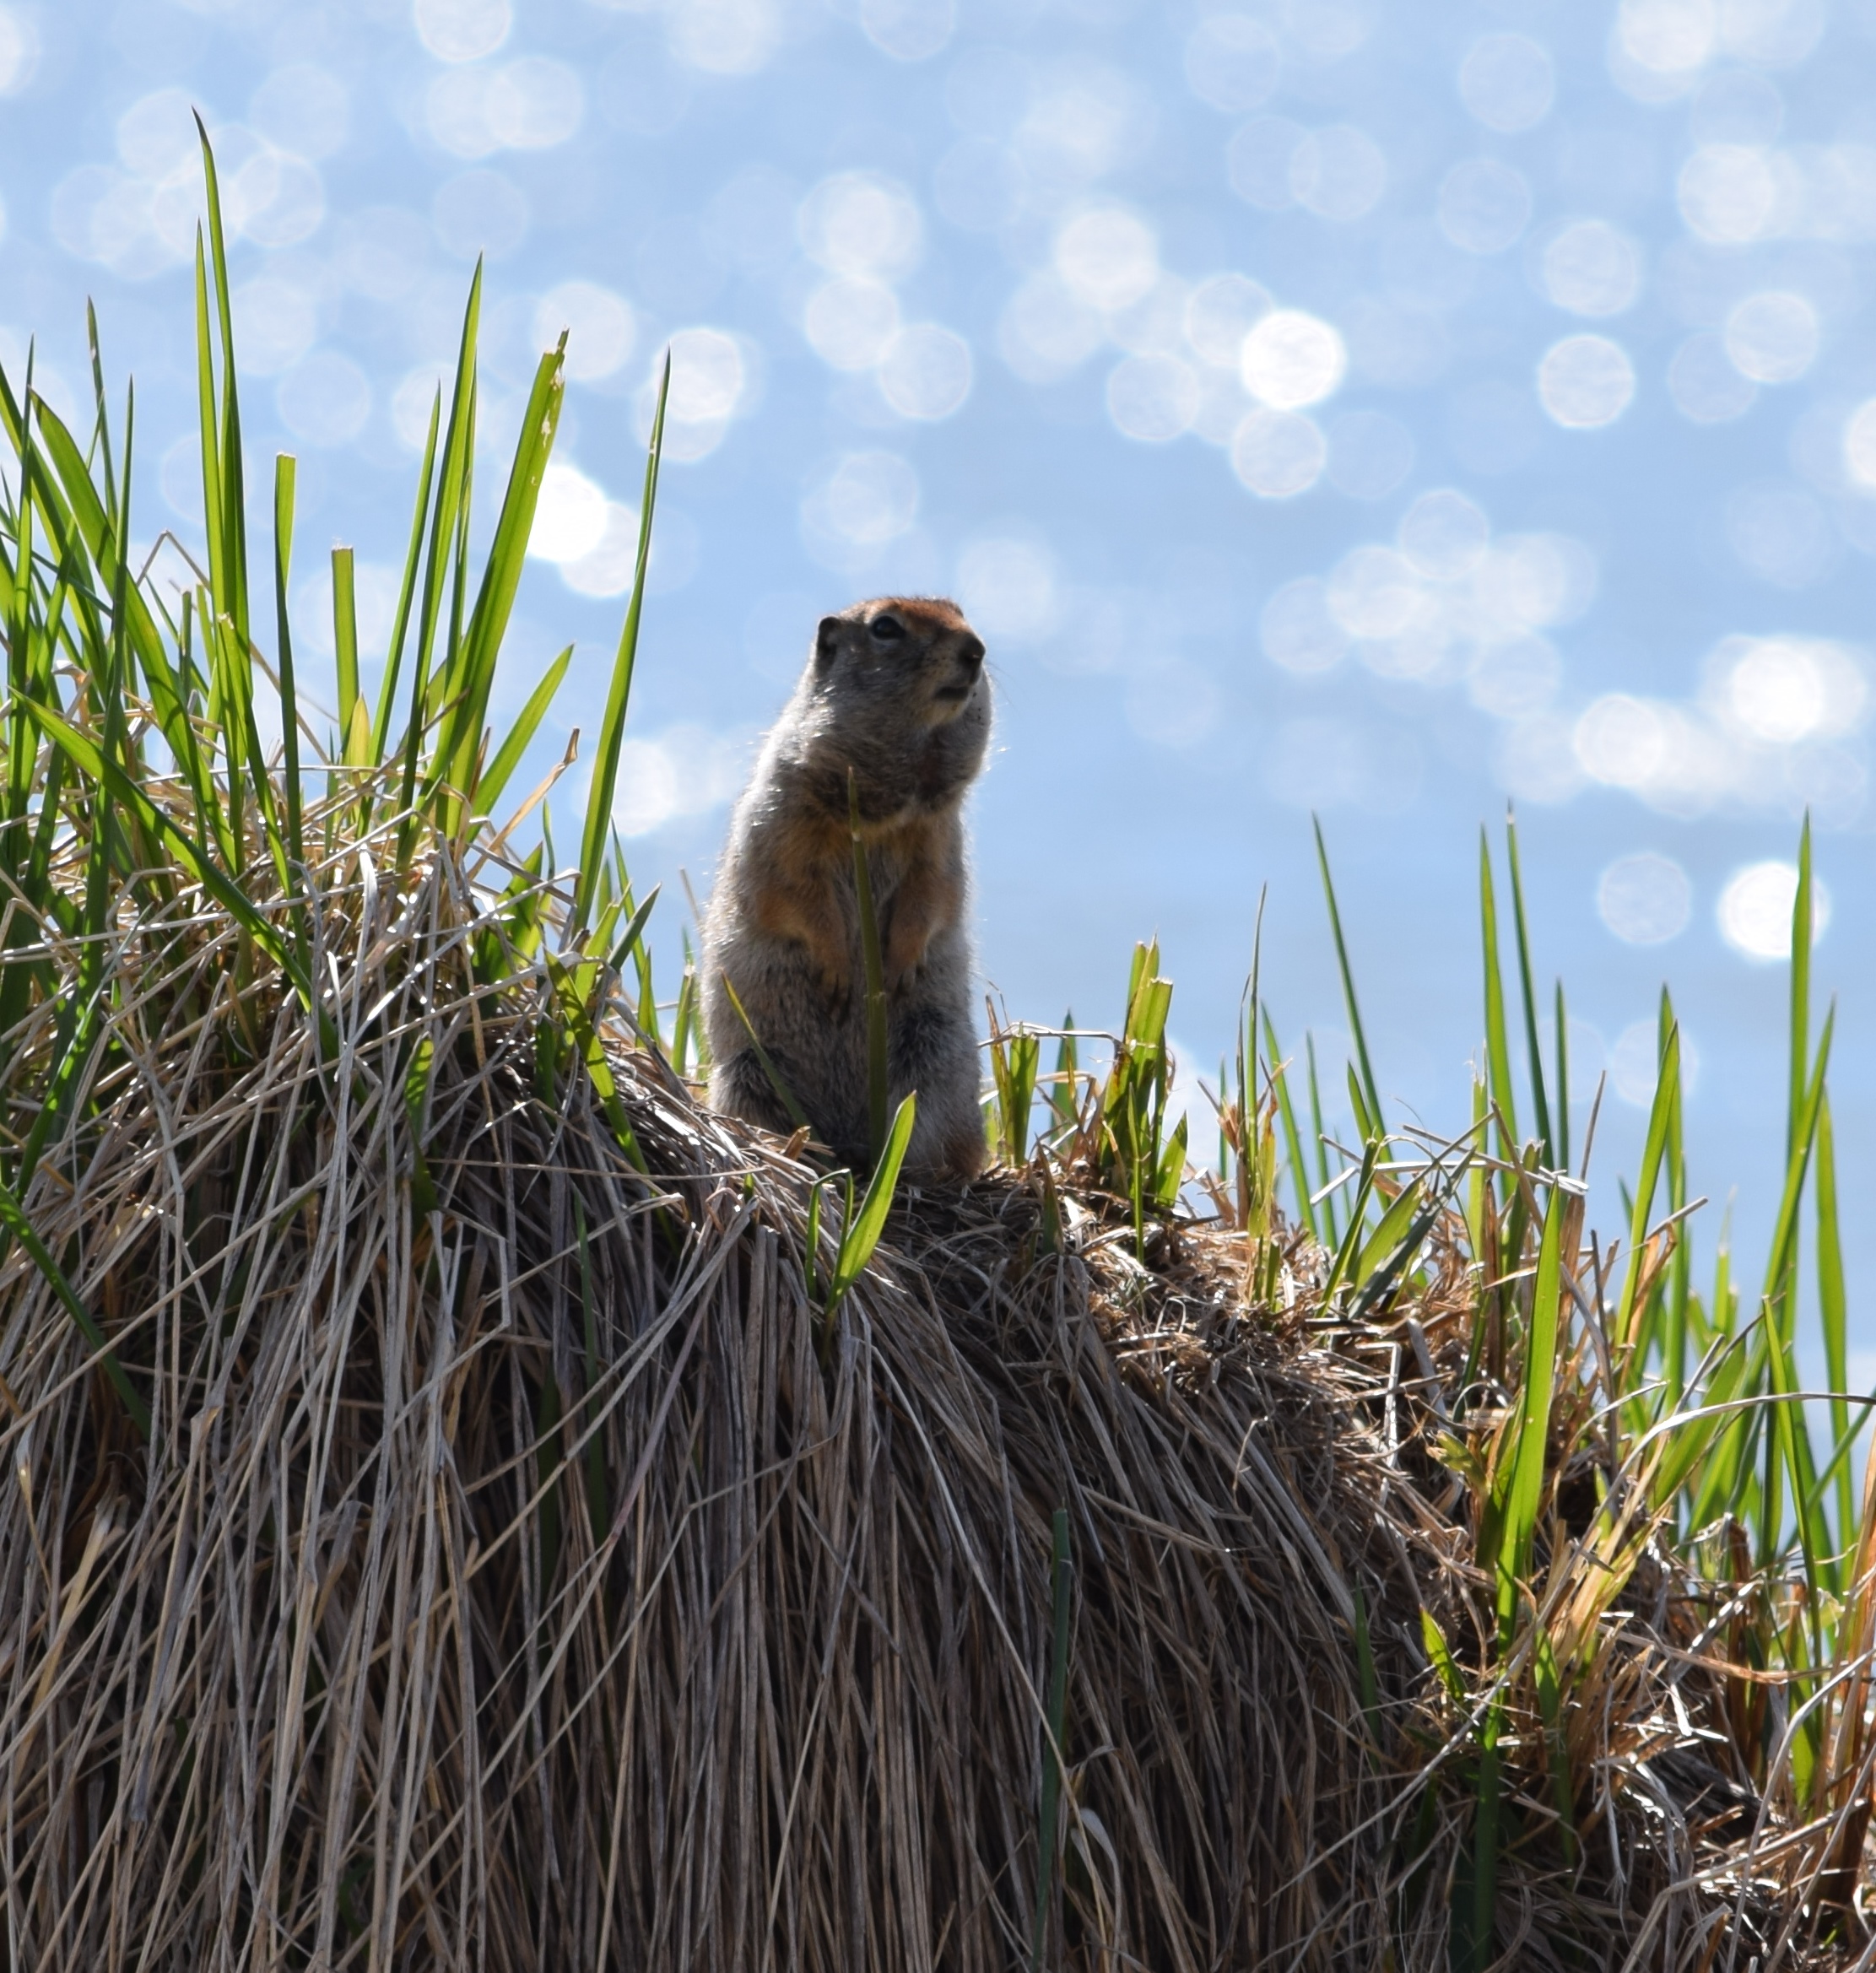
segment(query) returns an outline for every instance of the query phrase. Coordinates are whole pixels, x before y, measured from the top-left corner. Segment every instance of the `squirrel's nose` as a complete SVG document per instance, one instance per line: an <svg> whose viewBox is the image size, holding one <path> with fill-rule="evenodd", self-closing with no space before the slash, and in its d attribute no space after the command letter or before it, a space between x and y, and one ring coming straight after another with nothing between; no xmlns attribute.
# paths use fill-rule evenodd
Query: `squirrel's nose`
<svg viewBox="0 0 1876 1973"><path fill-rule="evenodd" d="M981 639L972 633L964 640L960 647L958 654L960 660L967 669L974 673L981 668L986 655L986 648Z"/></svg>

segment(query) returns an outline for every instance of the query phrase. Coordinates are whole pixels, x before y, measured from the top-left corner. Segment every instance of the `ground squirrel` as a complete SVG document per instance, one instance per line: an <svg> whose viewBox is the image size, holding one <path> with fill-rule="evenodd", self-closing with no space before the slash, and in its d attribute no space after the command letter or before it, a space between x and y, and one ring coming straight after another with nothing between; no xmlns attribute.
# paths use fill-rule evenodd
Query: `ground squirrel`
<svg viewBox="0 0 1876 1973"><path fill-rule="evenodd" d="M704 926L703 1008L714 1058L710 1100L721 1111L786 1132L791 1120L749 1039L750 1026L819 1137L845 1162L862 1169L869 1150L866 996L849 814L850 772L869 860L887 992L890 1105L916 1090L916 1120L903 1169L915 1183L969 1180L986 1162L965 915L967 880L960 805L984 759L992 715L982 643L950 601L888 597L821 619L808 662L737 806ZM723 985L726 975L749 1018L746 1027Z"/></svg>

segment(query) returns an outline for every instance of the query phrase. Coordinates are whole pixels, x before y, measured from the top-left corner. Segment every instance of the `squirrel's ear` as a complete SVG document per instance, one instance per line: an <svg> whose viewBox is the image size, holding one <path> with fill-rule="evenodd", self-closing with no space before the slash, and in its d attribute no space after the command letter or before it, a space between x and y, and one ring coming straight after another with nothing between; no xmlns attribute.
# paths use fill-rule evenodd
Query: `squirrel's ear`
<svg viewBox="0 0 1876 1973"><path fill-rule="evenodd" d="M841 619L831 615L822 618L818 627L815 647L815 660L817 666L824 668L831 662L836 652L842 623Z"/></svg>

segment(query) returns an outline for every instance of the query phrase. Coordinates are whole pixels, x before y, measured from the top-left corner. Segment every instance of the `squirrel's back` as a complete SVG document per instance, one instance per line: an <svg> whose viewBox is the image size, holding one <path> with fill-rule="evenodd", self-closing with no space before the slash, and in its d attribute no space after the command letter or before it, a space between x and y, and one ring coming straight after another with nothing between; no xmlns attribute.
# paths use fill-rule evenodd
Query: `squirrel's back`
<svg viewBox="0 0 1876 1973"><path fill-rule="evenodd" d="M983 760L991 720L983 645L952 603L894 597L862 603L821 620L808 663L737 806L704 926L702 1004L714 1060L710 1098L719 1109L786 1132L793 1122L777 1079L821 1138L847 1164L863 1165L869 1147L866 997L849 802L857 807L884 966L890 1104L916 1090L918 1112L904 1169L914 1181L968 1180L985 1161L965 914L967 873L960 806Z"/></svg>

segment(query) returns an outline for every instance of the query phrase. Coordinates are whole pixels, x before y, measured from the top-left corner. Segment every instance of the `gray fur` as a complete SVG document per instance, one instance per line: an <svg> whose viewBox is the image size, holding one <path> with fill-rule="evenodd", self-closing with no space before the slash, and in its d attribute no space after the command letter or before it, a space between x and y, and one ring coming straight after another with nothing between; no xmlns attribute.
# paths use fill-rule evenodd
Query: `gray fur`
<svg viewBox="0 0 1876 1973"><path fill-rule="evenodd" d="M884 597L822 619L814 652L736 807L703 930L702 1008L714 1060L710 1100L716 1108L786 1133L792 1125L722 982L727 973L770 1061L822 1140L842 1162L863 1169L869 1151L865 986L848 819L848 770L854 775L883 948L893 954L895 923L908 942L928 919L932 928L920 962L887 979L890 1104L916 1089L918 1111L904 1171L915 1183L968 1180L985 1161L966 917L967 875L960 807L985 756L992 713L981 642L950 603ZM883 647L881 619L896 619L908 634Z"/></svg>

